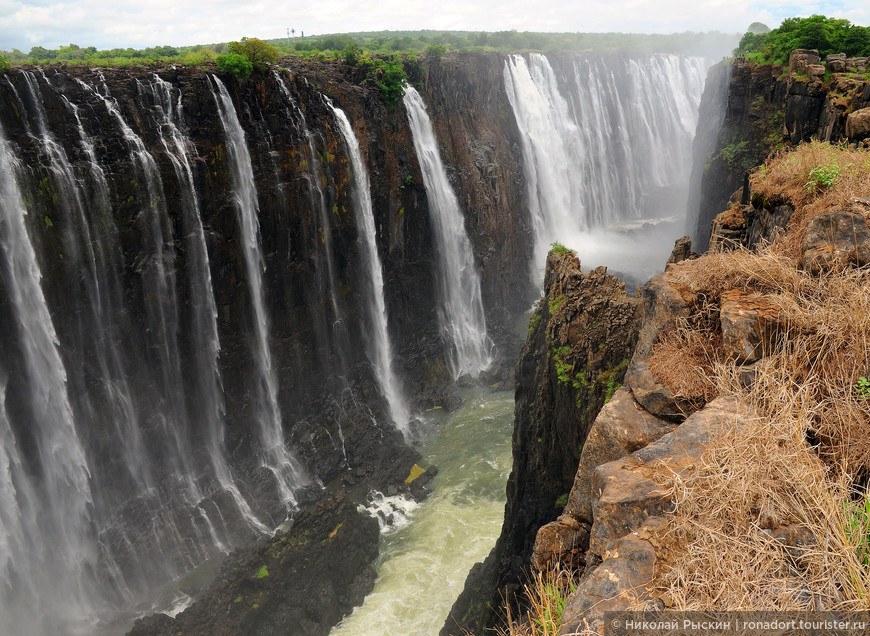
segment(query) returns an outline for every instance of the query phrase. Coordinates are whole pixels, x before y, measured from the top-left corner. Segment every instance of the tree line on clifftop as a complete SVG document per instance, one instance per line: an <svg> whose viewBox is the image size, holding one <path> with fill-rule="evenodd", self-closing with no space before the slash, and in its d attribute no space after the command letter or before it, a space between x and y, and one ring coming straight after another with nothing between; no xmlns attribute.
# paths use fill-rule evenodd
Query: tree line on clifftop
<svg viewBox="0 0 870 636"><path fill-rule="evenodd" d="M786 18L779 27L764 33L765 29L751 29L745 33L735 51L735 55L744 55L762 63L770 62L781 64L787 63L791 52L795 49L817 49L823 58L832 53L844 53L849 57L863 57L870 56L870 28L850 23L850 20L830 18L822 15L814 15L808 18Z"/></svg>

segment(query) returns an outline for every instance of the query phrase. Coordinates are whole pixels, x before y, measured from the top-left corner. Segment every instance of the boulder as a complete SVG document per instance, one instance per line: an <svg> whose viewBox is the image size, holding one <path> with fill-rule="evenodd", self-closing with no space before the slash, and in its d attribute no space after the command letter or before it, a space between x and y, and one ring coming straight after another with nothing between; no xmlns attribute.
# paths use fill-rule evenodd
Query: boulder
<svg viewBox="0 0 870 636"><path fill-rule="evenodd" d="M710 240L710 251L718 249L733 249L745 243L747 226L747 219L744 207L738 206L733 206L718 215L713 221Z"/></svg>
<svg viewBox="0 0 870 636"><path fill-rule="evenodd" d="M855 142L863 140L870 137L870 107L857 110L849 114L846 119L846 124L845 133L848 139Z"/></svg>
<svg viewBox="0 0 870 636"><path fill-rule="evenodd" d="M843 210L839 210L820 215L811 219L807 224L802 244L801 266L808 272L815 274L831 270L840 270L850 266L860 266L870 263L870 234L866 221L862 216Z"/></svg>
<svg viewBox="0 0 870 636"><path fill-rule="evenodd" d="M811 81L822 81L826 73L826 67L820 64L809 64L807 67L807 75Z"/></svg>
<svg viewBox="0 0 870 636"><path fill-rule="evenodd" d="M720 427L740 415L740 403L734 397L720 397L710 402L701 410L691 416L681 425L651 444L622 459L599 466L594 472L592 484L594 521L590 536L587 565L593 564L602 558L612 542L639 528L647 518L662 515L670 511L673 505L667 494L659 487L654 478L656 474L679 473L694 470L714 434Z"/></svg>
<svg viewBox="0 0 870 636"><path fill-rule="evenodd" d="M746 214L751 218L748 222L745 244L747 248L753 249L765 242L771 242L778 233L784 232L794 212L794 207L783 204L773 206L771 210L763 206L759 208L752 207Z"/></svg>
<svg viewBox="0 0 870 636"><path fill-rule="evenodd" d="M595 470L599 465L622 458L650 444L673 430L676 425L672 422L656 417L641 407L634 399L632 393L624 387L618 390L610 401L601 410L594 423L584 444L575 478L564 513L582 522L591 522L593 518L592 478Z"/></svg>
<svg viewBox="0 0 870 636"><path fill-rule="evenodd" d="M667 261L666 265L675 264L684 260L698 258L698 254L692 251L692 244L689 236L683 236L675 241L674 247L670 256Z"/></svg>
<svg viewBox="0 0 870 636"><path fill-rule="evenodd" d="M670 388L660 382L650 369L648 363L644 362L632 362L626 376L626 382L630 387L636 401L645 409L655 416L674 422L681 422L692 412L696 410L700 405L693 400L674 394Z"/></svg>
<svg viewBox="0 0 870 636"><path fill-rule="evenodd" d="M563 612L560 636L591 633L608 633L609 625L605 623L606 613L623 611L641 601L651 602L647 587L652 581L655 573L656 553L652 544L635 533L624 537L615 543L603 562L581 581L574 593L568 598Z"/></svg>
<svg viewBox="0 0 870 636"><path fill-rule="evenodd" d="M833 53L826 56L825 66L825 70L834 73L844 73L847 69L846 61L847 62L845 53Z"/></svg>
<svg viewBox="0 0 870 636"><path fill-rule="evenodd" d="M720 319L724 350L728 356L740 363L751 363L760 359L774 345L773 340L778 322L779 310L761 294L751 294L736 290L729 290L720 296Z"/></svg>
<svg viewBox="0 0 870 636"><path fill-rule="evenodd" d="M807 74L807 66L811 64L817 64L820 59L819 51L815 50L796 49L791 52L789 59L789 72L793 74L796 73L803 74Z"/></svg>
<svg viewBox="0 0 870 636"><path fill-rule="evenodd" d="M639 289L643 310L643 321L632 360L644 360L650 356L653 347L658 341L662 333L674 325L682 318L689 318L697 299L690 289L676 281L674 275L679 265L652 278Z"/></svg>
<svg viewBox="0 0 870 636"><path fill-rule="evenodd" d="M590 528L589 524L580 522L570 515L563 514L555 521L548 523L540 528L537 533L531 558L531 564L537 571L545 571L552 565L558 564L563 567L571 568L576 570L582 568L584 554L588 545Z"/></svg>
<svg viewBox="0 0 870 636"><path fill-rule="evenodd" d="M673 327L681 320L690 316L697 297L686 287L675 281L675 274L681 264L672 264L665 273L654 277L639 289L643 305L643 321L625 382L632 390L635 398L645 409L654 415L677 422L682 421L692 405L674 395L669 388L659 383L658 379L652 374L646 361L662 334Z"/></svg>

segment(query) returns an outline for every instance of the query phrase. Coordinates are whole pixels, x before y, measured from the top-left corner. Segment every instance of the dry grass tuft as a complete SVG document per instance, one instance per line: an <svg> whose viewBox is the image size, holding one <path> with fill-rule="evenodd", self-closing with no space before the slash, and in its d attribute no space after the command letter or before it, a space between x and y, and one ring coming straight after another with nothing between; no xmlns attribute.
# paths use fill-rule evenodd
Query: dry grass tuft
<svg viewBox="0 0 870 636"><path fill-rule="evenodd" d="M679 609L704 610L728 609L761 610L870 609L870 578L868 536L870 507L852 504L850 488L856 476L870 472L870 402L860 378L870 375L870 272L867 268L827 273L817 278L796 270L791 260L771 246L756 255L745 250L710 256L702 280L708 293L725 285L762 292L780 309L782 324L775 350L755 365L755 382L747 389L740 383L740 368L719 360L712 371L720 395L735 395L752 410L720 437L705 457L702 469L681 479L672 478L668 486L677 503L669 539L683 547L680 555L658 581L659 593ZM784 545L771 532L785 527L799 528L802 545ZM807 443L808 436L819 440L817 449Z"/></svg>
<svg viewBox="0 0 870 636"><path fill-rule="evenodd" d="M713 377L713 366L722 359L721 337L717 333L695 330L684 324L664 335L654 347L648 361L650 369L659 381L670 389L675 396L694 406L690 410L694 411L717 396L717 387Z"/></svg>
<svg viewBox="0 0 870 636"><path fill-rule="evenodd" d="M763 411L764 415L747 412L721 435L707 453L700 469L681 478L670 479L669 489L677 505L667 538L684 548L678 558L657 580L658 594L669 600L674 609L699 610L792 610L869 609L870 575L861 562L858 547L867 539L850 530L848 474L822 463L805 441L804 432L813 425L816 383L792 384L789 372L767 359L759 381L749 392L741 387L732 368L719 368L720 391L740 396L744 403ZM795 546L776 540L772 531L785 527L799 530Z"/></svg>
<svg viewBox="0 0 870 636"><path fill-rule="evenodd" d="M755 171L751 177L752 194L760 194L772 200L789 201L796 211L792 219L790 232L784 239L783 250L793 257L797 257L803 236L803 228L808 220L820 214L837 209L850 209L870 219L870 213L864 208L852 208L851 203L854 199L867 197L870 193L870 152L816 141L802 144L790 152L776 156Z"/></svg>

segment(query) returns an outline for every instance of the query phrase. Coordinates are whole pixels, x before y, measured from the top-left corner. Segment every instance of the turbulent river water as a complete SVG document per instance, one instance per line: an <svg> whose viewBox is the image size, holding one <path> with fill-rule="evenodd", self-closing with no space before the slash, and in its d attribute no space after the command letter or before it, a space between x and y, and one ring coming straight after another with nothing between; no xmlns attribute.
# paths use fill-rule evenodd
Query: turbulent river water
<svg viewBox="0 0 870 636"><path fill-rule="evenodd" d="M514 403L512 392L493 392L485 387L463 391L464 406L450 414L428 413L441 421L431 432L420 449L426 465L438 465L439 473L433 482L434 491L424 503L407 513L408 523L382 534L379 559L376 565L379 576L373 591L356 610L331 632L331 636L380 636L388 634L436 635L441 628L452 604L460 593L469 568L488 554L497 539L503 520L506 482L511 466L511 439Z"/></svg>

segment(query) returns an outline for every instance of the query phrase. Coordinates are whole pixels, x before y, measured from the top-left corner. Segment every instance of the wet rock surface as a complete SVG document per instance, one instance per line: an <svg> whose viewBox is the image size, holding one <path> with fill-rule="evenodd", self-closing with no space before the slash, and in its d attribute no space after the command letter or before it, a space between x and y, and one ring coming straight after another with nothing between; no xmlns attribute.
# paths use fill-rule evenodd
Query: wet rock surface
<svg viewBox="0 0 870 636"><path fill-rule="evenodd" d="M138 621L130 632L131 636L222 634L277 634L307 636L325 636L338 621L364 598L374 585L376 574L373 566L378 550L379 529L377 520L356 508L355 504L344 500L343 492L300 513L289 531L232 555L224 562L215 584L192 606L173 619L165 615L156 615Z"/></svg>

